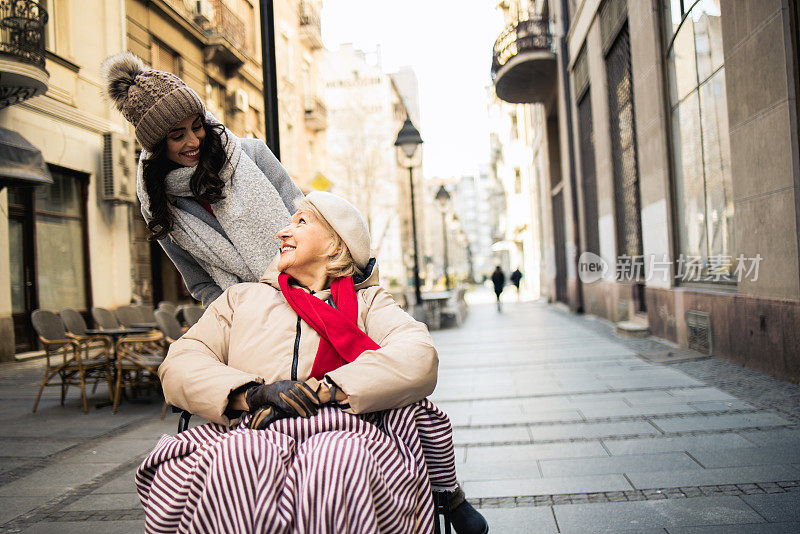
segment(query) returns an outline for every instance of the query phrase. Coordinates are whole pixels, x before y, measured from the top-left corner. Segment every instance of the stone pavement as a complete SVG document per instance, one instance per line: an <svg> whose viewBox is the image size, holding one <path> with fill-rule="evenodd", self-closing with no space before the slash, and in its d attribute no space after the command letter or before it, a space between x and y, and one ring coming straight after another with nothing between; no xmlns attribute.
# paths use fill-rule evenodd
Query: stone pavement
<svg viewBox="0 0 800 534"><path fill-rule="evenodd" d="M659 349L659 343L615 339L606 322L575 316L539 302L507 302L502 315L478 292L466 321L461 328L434 332L441 359L439 384L432 398L451 415L457 447L458 470L469 498L486 514L494 533L605 532L733 533L798 532L800 523L800 388L714 358L657 366L636 354ZM106 407L81 413L77 391L71 390L67 407L58 406L58 388L50 388L35 415L30 413L41 372L41 361L0 365L0 532L46 533L140 532L143 524L131 474L162 433L176 431L175 415L159 420L160 404L156 399L125 403L116 415ZM92 403L101 402L106 391L100 385Z"/></svg>

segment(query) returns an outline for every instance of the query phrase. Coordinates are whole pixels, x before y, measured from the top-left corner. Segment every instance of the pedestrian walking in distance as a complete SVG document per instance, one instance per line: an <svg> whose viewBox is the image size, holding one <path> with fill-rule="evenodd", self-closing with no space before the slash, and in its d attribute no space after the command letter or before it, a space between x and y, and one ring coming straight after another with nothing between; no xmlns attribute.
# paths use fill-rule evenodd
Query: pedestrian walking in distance
<svg viewBox="0 0 800 534"><path fill-rule="evenodd" d="M158 372L167 402L211 421L174 436L164 436L136 471L137 488L146 512L145 532L317 533L326 532L376 533L381 532L434 533L433 491L451 491L452 524L458 534L486 534L489 526L458 489L451 426L447 415L426 398L436 386L438 357L426 326L410 317L379 284L366 221L350 203L332 194L315 190L302 200L288 225L279 231L280 252L258 283L237 284L225 290L194 327L172 345Z"/></svg>
<svg viewBox="0 0 800 534"><path fill-rule="evenodd" d="M198 94L173 74L146 67L142 61L129 51L107 58L102 65L106 96L134 127L136 137L143 148L137 170L137 192L143 216L153 239L157 240L181 274L192 296L206 306L212 302L227 288L239 282L257 282L279 249L277 232L288 224L296 203L303 195L265 143L258 139L239 139L208 112Z"/></svg>
<svg viewBox="0 0 800 534"><path fill-rule="evenodd" d="M491 277L497 301L497 306L498 312L502 312L501 295L505 285L506 281L506 277L504 273L499 265L497 265Z"/></svg>
<svg viewBox="0 0 800 534"><path fill-rule="evenodd" d="M520 283L523 275L518 267L510 274L510 279L516 289L517 296L517 300L520 300Z"/></svg>

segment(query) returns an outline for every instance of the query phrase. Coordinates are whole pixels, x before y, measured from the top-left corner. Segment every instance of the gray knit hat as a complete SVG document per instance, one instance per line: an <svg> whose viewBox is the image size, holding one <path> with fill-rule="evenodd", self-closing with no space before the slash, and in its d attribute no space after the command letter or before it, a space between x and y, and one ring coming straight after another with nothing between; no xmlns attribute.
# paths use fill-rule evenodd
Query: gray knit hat
<svg viewBox="0 0 800 534"><path fill-rule="evenodd" d="M105 84L106 94L115 106L134 127L136 136L143 148L152 152L156 146L177 123L194 114L205 114L205 106L197 93L186 85L180 78L170 73L149 68L135 55L126 51L110 57L103 62L101 69Z"/></svg>

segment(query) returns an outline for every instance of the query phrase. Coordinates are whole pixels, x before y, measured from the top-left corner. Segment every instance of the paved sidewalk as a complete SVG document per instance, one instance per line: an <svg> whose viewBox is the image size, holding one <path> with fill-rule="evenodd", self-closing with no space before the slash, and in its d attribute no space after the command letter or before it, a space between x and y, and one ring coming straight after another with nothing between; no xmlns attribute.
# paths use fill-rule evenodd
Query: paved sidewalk
<svg viewBox="0 0 800 534"><path fill-rule="evenodd" d="M458 471L469 499L481 507L495 533L667 532L671 533L775 533L800 531L800 388L714 358L659 366L637 357L637 350L659 348L659 342L618 340L604 321L572 315L541 303L513 302L509 298L501 315L490 305L474 306L464 328L435 333L440 353L440 381L433 399L452 416L458 451ZM782 405L780 416L764 406ZM745 396L748 402L720 388Z"/></svg>
<svg viewBox="0 0 800 534"><path fill-rule="evenodd" d="M459 474L469 498L485 512L494 533L613 532L725 533L800 532L800 388L716 359L657 366L636 355L657 344L617 340L604 322L572 315L541 303L516 302L510 294L501 316L490 302L473 305L463 327L435 332L441 360L439 385L432 398L451 415L457 447ZM67 407L58 406L58 388L51 388L36 414L30 413L41 372L41 362L0 365L0 532L116 533L141 532L142 522L131 474L162 433L175 431L175 415L161 421L158 401L125 403L115 416L109 408L93 409L86 416L80 411L77 391L71 391ZM101 386L92 401L101 402L106 390Z"/></svg>

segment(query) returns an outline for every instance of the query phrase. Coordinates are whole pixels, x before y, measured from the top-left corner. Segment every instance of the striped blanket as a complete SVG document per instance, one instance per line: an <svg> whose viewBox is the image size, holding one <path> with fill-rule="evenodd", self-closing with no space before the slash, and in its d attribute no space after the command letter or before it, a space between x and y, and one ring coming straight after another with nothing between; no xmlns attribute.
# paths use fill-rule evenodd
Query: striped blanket
<svg viewBox="0 0 800 534"><path fill-rule="evenodd" d="M279 420L263 431L247 429L247 418L232 429L210 422L174 436L164 435L136 472L137 491L146 513L145 531L149 533L197 532L244 533L386 533L433 532L433 507L431 491L452 491L457 487L450 422L445 414L427 399L403 408L356 416L326 405L314 417Z"/></svg>

